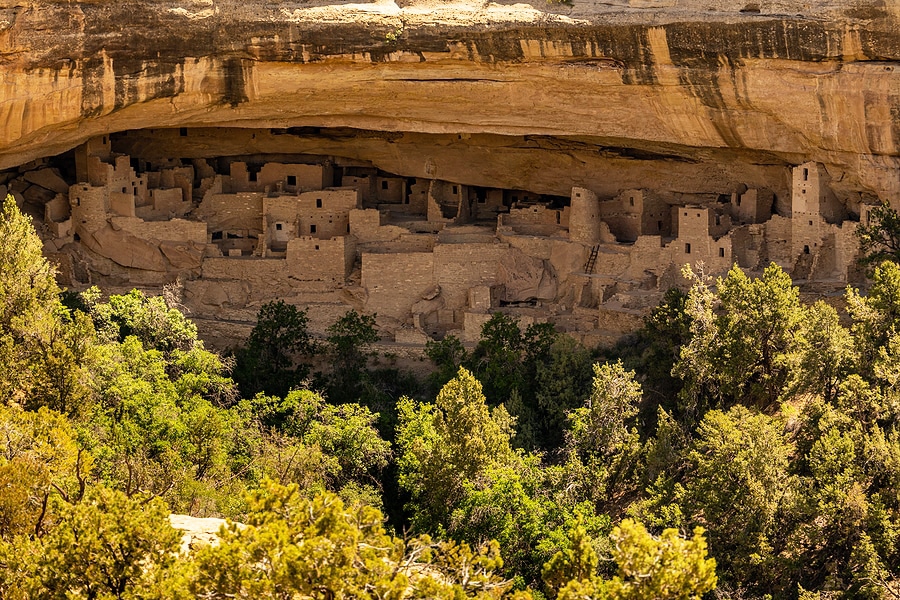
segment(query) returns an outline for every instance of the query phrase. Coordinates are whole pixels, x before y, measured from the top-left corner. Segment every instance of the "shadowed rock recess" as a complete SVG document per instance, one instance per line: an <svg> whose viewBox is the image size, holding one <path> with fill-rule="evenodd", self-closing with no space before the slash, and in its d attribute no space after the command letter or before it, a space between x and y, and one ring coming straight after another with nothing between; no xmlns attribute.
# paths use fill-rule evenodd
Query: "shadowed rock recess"
<svg viewBox="0 0 900 600"><path fill-rule="evenodd" d="M900 4L894 0L759 1L697 0L575 0L569 4L492 2L222 2L218 0L23 2L0 6L0 41L4 77L0 89L0 182L34 218L67 287L98 284L108 291L136 286L151 289L180 280L184 303L212 342L229 343L245 335L260 304L279 297L308 308L316 331L350 308L376 313L384 340L413 348L450 332L473 341L491 310L503 309L527 321L549 321L590 343L607 341L632 327L667 287L681 284L680 265L703 262L706 273L720 273L735 263L752 272L774 261L819 294L859 280L853 229L882 200L900 207Z"/></svg>

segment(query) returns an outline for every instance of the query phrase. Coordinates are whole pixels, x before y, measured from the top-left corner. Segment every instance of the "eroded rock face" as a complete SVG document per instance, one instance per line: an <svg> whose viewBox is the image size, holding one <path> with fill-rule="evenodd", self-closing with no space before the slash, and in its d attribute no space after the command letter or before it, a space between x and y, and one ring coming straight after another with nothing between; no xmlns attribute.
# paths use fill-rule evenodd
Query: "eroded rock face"
<svg viewBox="0 0 900 600"><path fill-rule="evenodd" d="M7 3L0 11L0 48L3 54L4 83L0 88L0 169L64 151L98 134L151 127L350 128L372 132L360 148L345 150L394 173L497 186L565 195L572 186L597 182L596 169L610 169L639 180L645 160L657 160L688 193L730 178L724 170L738 169L742 181L767 178L767 169L811 160L826 164L840 193L866 192L888 200L900 195L900 5L892 0L771 1L687 0L575 0L571 6L535 3L442 4L421 2L353 4L195 0L162 3L126 0L117 3L65 2ZM416 152L393 152L397 144L409 144Z"/></svg>

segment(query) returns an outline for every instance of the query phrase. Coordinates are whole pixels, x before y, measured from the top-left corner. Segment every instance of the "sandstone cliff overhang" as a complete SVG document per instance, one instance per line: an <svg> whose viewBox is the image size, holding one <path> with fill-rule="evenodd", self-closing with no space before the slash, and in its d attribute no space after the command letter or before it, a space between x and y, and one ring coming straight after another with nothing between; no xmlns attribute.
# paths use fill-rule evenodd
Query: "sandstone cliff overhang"
<svg viewBox="0 0 900 600"><path fill-rule="evenodd" d="M616 148L678 160L706 160L713 153L731 153L746 163L783 164L814 160L830 166L847 189L872 192L882 198L897 198L900 188L900 5L894 0L799 2L707 0L573 0L570 6L536 0L530 4L410 2L345 3L195 0L174 2L126 0L118 2L10 2L0 8L0 46L4 83L0 88L0 169L67 150L93 136L122 130L155 127L351 128L362 131L468 135L538 136L548 153L570 153L572 144ZM435 176L436 165L422 151L404 169L409 176Z"/></svg>

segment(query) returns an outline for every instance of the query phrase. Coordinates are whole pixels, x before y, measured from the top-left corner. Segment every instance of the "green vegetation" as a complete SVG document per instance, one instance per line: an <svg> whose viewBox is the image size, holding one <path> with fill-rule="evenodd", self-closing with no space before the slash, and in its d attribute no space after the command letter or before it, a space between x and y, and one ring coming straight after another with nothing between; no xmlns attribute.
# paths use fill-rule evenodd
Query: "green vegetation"
<svg viewBox="0 0 900 600"><path fill-rule="evenodd" d="M497 313L485 324L480 342L469 350L452 335L427 346L435 369L427 383L377 363L375 317L350 311L333 324L322 341L309 334L306 313L282 302L264 306L249 341L230 360L205 349L193 325L170 301L136 291L103 299L99 290L61 295L28 220L7 199L0 222L0 547L0 598L348 598L617 599L887 598L900 591L900 265L875 262L868 292L847 289L845 311L822 302L806 306L787 275L773 264L755 279L735 268L716 281L688 271L689 291L671 291L627 343L601 353L584 348L544 323L522 328L514 318ZM167 523L168 512L229 517L218 544L182 554L179 534Z"/></svg>
<svg viewBox="0 0 900 600"><path fill-rule="evenodd" d="M900 214L886 203L873 208L869 215L868 223L862 223L857 227L856 234L860 244L860 249L863 255L862 262L867 265L877 265L884 261L900 262Z"/></svg>

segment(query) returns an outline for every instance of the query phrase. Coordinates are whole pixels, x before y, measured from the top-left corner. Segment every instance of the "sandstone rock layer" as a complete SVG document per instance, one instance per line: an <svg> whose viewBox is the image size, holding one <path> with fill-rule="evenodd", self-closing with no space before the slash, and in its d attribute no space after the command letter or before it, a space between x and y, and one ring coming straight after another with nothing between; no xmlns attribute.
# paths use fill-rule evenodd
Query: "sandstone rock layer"
<svg viewBox="0 0 900 600"><path fill-rule="evenodd" d="M65 151L94 136L129 129L224 127L304 131L323 143L322 152L364 158L393 173L561 194L589 180L596 190L604 170L628 181L641 178L647 161L656 161L676 187L698 193L710 182L765 180L768 168L812 160L826 165L839 192L860 192L896 201L900 192L900 4L894 0L753 3L705 0L574 0L571 6L546 3L504 4L262 2L125 0L120 2L10 2L0 7L0 54L4 76L0 89L0 169ZM354 133L341 141L332 133L343 128ZM316 138L318 128L327 128L330 134Z"/></svg>

